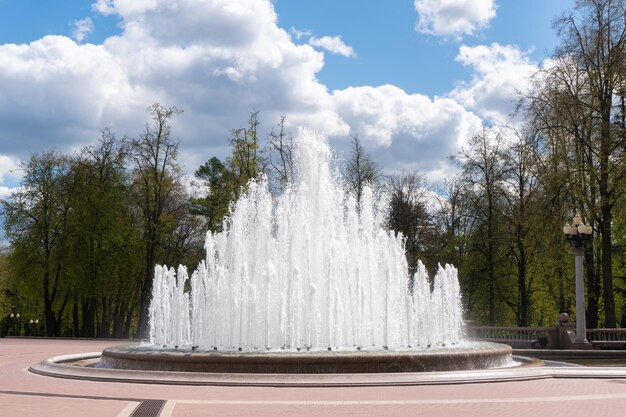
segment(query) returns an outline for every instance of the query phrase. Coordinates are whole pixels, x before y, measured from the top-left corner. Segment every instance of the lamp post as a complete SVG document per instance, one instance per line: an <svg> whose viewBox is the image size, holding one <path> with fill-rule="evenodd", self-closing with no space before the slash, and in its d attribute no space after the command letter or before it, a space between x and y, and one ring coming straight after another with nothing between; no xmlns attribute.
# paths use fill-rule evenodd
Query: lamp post
<svg viewBox="0 0 626 417"><path fill-rule="evenodd" d="M14 313L10 313L8 322L7 335L12 336L10 335L14 335L14 329L15 323L14 325L15 319L15 315Z"/></svg>
<svg viewBox="0 0 626 417"><path fill-rule="evenodd" d="M15 317L16 317L17 328L16 335L17 336L21 336L21 328L22 320L20 314L21 313L17 313Z"/></svg>
<svg viewBox="0 0 626 417"><path fill-rule="evenodd" d="M571 225L567 224L563 227L563 231L567 240L573 244L573 252L575 256L575 271L576 293L576 344L589 344L586 338L586 324L584 294L583 267L584 242L590 240L593 233L593 228L583 223L580 215L577 214L573 219Z"/></svg>

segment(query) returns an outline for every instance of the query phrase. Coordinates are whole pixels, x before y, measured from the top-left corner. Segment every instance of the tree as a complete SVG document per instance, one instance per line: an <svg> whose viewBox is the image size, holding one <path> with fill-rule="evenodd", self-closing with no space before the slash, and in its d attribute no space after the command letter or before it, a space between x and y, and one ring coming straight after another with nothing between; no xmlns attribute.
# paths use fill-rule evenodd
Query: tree
<svg viewBox="0 0 626 417"><path fill-rule="evenodd" d="M252 112L245 128L233 129L230 140L231 154L224 163L216 157L212 157L195 171L195 185L199 186L200 196L193 197L190 201L190 209L192 214L203 216L206 222L208 229L214 232L221 231L224 217L228 214L231 202L235 202L250 180L255 179L260 175L268 173L268 159L265 151L266 147L260 147L258 128L260 124L258 117L259 112ZM287 136L284 130L285 116L282 116L279 125L279 133L272 131L268 138L268 146L270 151L269 164L277 174L280 186L284 186L293 175L292 146L292 138ZM277 159L273 159L273 155L277 155Z"/></svg>
<svg viewBox="0 0 626 417"><path fill-rule="evenodd" d="M472 250L481 256L482 262L478 257L474 259L476 270L471 275L486 287L487 309L487 320L490 325L494 325L496 318L496 299L500 294L497 270L500 264L503 233L501 227L504 193L504 181L507 175L506 168L503 162L503 136L501 132L496 130L485 128L473 136L469 143L469 148L461 152L459 156L462 166L462 176L464 195L468 202L475 224Z"/></svg>
<svg viewBox="0 0 626 417"><path fill-rule="evenodd" d="M7 317L7 315L11 313L12 307L9 299L8 292L8 286L11 275L10 268L8 260L8 254L6 250L0 248L0 335L5 335L4 330L2 327L2 320Z"/></svg>
<svg viewBox="0 0 626 417"><path fill-rule="evenodd" d="M369 157L362 146L357 135L352 137L352 151L349 159L346 164L346 172L345 179L348 189L355 197L359 204L362 196L363 189L366 185L373 186L380 179L381 173L380 167Z"/></svg>
<svg viewBox="0 0 626 417"><path fill-rule="evenodd" d="M5 218L5 232L12 245L11 262L15 267L15 273L22 281L28 281L33 288L40 288L45 320L45 331L47 336L59 336L62 318L70 296L70 291L63 279L66 272L67 262L66 234L68 213L71 207L71 195L68 191L69 165L67 158L55 152L47 152L39 154L32 154L28 162L21 165L24 175L21 189L12 193L8 199L2 202L2 207Z"/></svg>
<svg viewBox="0 0 626 417"><path fill-rule="evenodd" d="M418 259L426 258L433 259L427 252L430 245L434 227L426 207L426 199L427 191L424 177L415 172L389 176L387 180L390 191L389 228L402 234L405 239L405 245L409 267L412 271L416 271ZM432 269L435 265L426 262L426 266Z"/></svg>
<svg viewBox="0 0 626 417"><path fill-rule="evenodd" d="M74 334L84 337L106 337L112 335L112 328L124 333L128 317L120 312L133 311L129 307L135 297L136 290L130 277L137 275L139 263L133 260L136 256L128 256L128 252L139 250L139 228L131 226L136 225L131 208L125 164L126 160L124 146L109 129L104 129L98 146L87 146L71 160L71 188L73 207L68 219L67 241L73 258L67 267L72 274L73 307L72 311Z"/></svg>
<svg viewBox="0 0 626 417"><path fill-rule="evenodd" d="M614 113L624 109L614 107L626 64L625 48L626 44L626 12L623 0L579 0L575 10L579 12L578 16L570 14L556 21L556 26L563 40L562 48L557 51L557 56L567 56L572 58L581 74L581 81L585 84L582 93L572 98L593 110L591 122L594 126L594 133L590 140L584 140L583 145L596 155L598 164L597 177L600 215L599 222L602 244L602 274L605 327L616 327L615 306L613 289L612 258L612 236L613 208L617 199L622 195L622 191L617 185L625 178L626 170L623 163L623 159L616 164L614 159L624 152L624 126L615 130L612 122L614 117L619 117Z"/></svg>
<svg viewBox="0 0 626 417"><path fill-rule="evenodd" d="M168 200L174 197L176 188L180 186L179 175L179 168L176 163L178 144L171 136L171 119L183 112L175 107L166 108L157 102L147 108L152 117L151 122L146 123L144 132L130 142L130 157L134 163L133 178L133 190L137 204L141 211L143 223L144 261L145 272L139 283L140 291L140 310L138 326L139 337L147 335L148 310L151 298L154 270L158 250L161 246L166 235L168 223Z"/></svg>
<svg viewBox="0 0 626 417"><path fill-rule="evenodd" d="M259 143L258 128L260 124L257 111L251 113L248 123L248 127L245 128L233 129L230 141L232 156L226 160L228 168L232 173L234 180L234 200L238 198L242 189L246 187L249 181L256 178L266 171L267 162L263 150Z"/></svg>
<svg viewBox="0 0 626 417"><path fill-rule="evenodd" d="M228 214L230 202L234 192L235 183L233 173L216 157L212 157L195 171L196 185L199 185L204 195L192 197L190 201L190 213L196 215L203 216L208 230L215 232L221 231L224 217Z"/></svg>
<svg viewBox="0 0 626 417"><path fill-rule="evenodd" d="M272 171L276 174L280 187L284 188L286 184L293 180L294 166L293 156L294 144L293 136L289 135L285 130L286 115L282 114L277 126L279 131L275 132L273 127L268 137L267 144L269 148L269 160Z"/></svg>
<svg viewBox="0 0 626 417"><path fill-rule="evenodd" d="M601 239L600 246L602 286L605 326L613 328L616 324L612 254L613 248L612 225L615 205L623 195L623 182L626 177L626 167L624 163L625 134L624 117L624 80L626 61L624 54L626 45L625 8L623 0L579 0L572 13L563 16L555 21L555 27L561 38L561 44L554 54L552 65L535 77L537 82L534 89L525 100L527 116L535 128L545 136L563 141L566 151L559 154L571 173L572 181L567 186L575 195L578 210L585 211L591 219ZM590 288L591 293L595 295L596 288Z"/></svg>
<svg viewBox="0 0 626 417"><path fill-rule="evenodd" d="M531 231L535 231L533 219L537 217L537 196L538 186L537 173L535 169L537 155L536 144L533 137L518 131L511 129L512 137L506 146L503 154L505 166L508 168L504 179L506 191L504 195L506 201L505 216L509 229L508 249L512 264L516 283L516 298L514 302L507 297L503 298L512 308L516 316L518 326L528 326L530 322L530 316L533 286L533 278L529 271L529 265L534 254L531 239Z"/></svg>
<svg viewBox="0 0 626 417"><path fill-rule="evenodd" d="M443 183L436 191L436 208L433 214L433 219L439 231L439 239L441 243L439 251L439 261L456 265L461 270L467 253L468 243L468 238L470 234L471 224L467 200L463 198L464 193L462 179L458 176L455 177L444 179Z"/></svg>

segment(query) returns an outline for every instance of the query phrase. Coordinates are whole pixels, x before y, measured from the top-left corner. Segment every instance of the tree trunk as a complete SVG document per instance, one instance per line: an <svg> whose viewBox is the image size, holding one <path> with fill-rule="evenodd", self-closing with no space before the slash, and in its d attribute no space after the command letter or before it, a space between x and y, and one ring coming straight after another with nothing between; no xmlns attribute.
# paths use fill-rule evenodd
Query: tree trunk
<svg viewBox="0 0 626 417"><path fill-rule="evenodd" d="M134 311L134 307L130 307L126 313L124 325L122 337L124 338L128 338L130 337L130 333L132 322L133 315Z"/></svg>
<svg viewBox="0 0 626 417"><path fill-rule="evenodd" d="M615 328L616 324L615 303L613 290L612 267L612 259L611 222L612 218L610 209L606 204L602 204L602 221L601 225L602 241L602 283L603 285L602 292L604 303L604 317L605 315L604 327L609 328Z"/></svg>
<svg viewBox="0 0 626 417"><path fill-rule="evenodd" d="M522 243L520 245L520 257L518 275L518 285L520 297L519 306L520 314L519 312L518 326L525 327L529 325L529 312L530 302L526 280L526 253Z"/></svg>
<svg viewBox="0 0 626 417"><path fill-rule="evenodd" d="M52 301L50 294L50 276L48 268L48 262L46 262L44 274L43 279L43 296L44 306L45 328L45 332L47 337L53 337L58 336L57 331L58 326L56 317L53 310ZM46 259L48 258L46 255Z"/></svg>
<svg viewBox="0 0 626 417"><path fill-rule="evenodd" d="M489 217L487 225L488 240L487 257L488 281L488 322L490 326L495 325L495 282L494 259L493 225L493 211L490 203L489 210Z"/></svg>
<svg viewBox="0 0 626 417"><path fill-rule="evenodd" d="M75 337L79 335L80 323L78 308L78 304L79 304L77 295L75 293L73 297L72 319L73 336Z"/></svg>
<svg viewBox="0 0 626 417"><path fill-rule="evenodd" d="M102 309L102 313L100 322L98 327L97 336L101 338L105 338L110 337L110 332L109 301L105 295L101 300Z"/></svg>
<svg viewBox="0 0 626 417"><path fill-rule="evenodd" d="M612 232L611 228L612 218L612 195L609 182L611 134L610 127L611 122L612 90L608 88L600 99L600 111L602 119L601 123L600 142L600 180L599 184L600 199L602 246L602 267L604 312L605 318L604 327L611 328L616 327L616 320L615 303L613 289L612 258Z"/></svg>
<svg viewBox="0 0 626 417"><path fill-rule="evenodd" d="M586 314L587 328L597 328L599 319L599 303L598 296L599 290L596 279L596 275L594 269L594 261L593 248L587 248L585 251L585 260L587 280L587 310Z"/></svg>
<svg viewBox="0 0 626 417"><path fill-rule="evenodd" d="M82 303L82 320L81 337L87 337L91 338L95 336L94 327L94 313L96 302L92 296L88 298L83 298Z"/></svg>
<svg viewBox="0 0 626 417"><path fill-rule="evenodd" d="M156 255L155 254L155 249L152 244L149 244L147 248L145 277L141 287L140 302L140 311L136 337L143 339L148 337L149 333L148 324L149 326L149 308L151 300Z"/></svg>

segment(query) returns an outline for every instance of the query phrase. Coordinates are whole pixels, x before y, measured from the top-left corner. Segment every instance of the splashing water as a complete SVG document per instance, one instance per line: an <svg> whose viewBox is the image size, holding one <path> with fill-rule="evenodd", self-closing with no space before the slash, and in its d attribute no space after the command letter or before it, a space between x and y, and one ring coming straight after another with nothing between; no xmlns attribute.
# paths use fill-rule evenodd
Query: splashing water
<svg viewBox="0 0 626 417"><path fill-rule="evenodd" d="M462 340L462 310L456 269L452 265L440 266L435 278L432 293L426 270L420 261L414 277L409 276L402 237L384 228L389 203L385 197L375 196L366 186L359 207L353 197L343 190L330 167L330 150L325 138L303 128L298 133L296 144L297 178L282 195L273 200L265 178L250 182L247 192L237 201L221 233L206 233L206 257L189 279L185 266L179 266L178 271L156 265L152 303L150 309L150 343L160 348L194 348L208 350L253 352L271 350L400 350L455 344Z"/></svg>

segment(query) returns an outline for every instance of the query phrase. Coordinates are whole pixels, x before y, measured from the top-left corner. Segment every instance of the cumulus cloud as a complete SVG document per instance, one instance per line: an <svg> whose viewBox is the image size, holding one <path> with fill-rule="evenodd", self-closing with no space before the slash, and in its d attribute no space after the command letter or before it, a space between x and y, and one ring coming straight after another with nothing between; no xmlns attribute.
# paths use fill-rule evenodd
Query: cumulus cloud
<svg viewBox="0 0 626 417"><path fill-rule="evenodd" d="M431 98L418 94L408 94L396 86L386 85L378 87L355 87L334 91L338 114L352 127L352 134L356 134L368 148L373 150L385 165L393 166L394 170L418 170L438 176L437 171L446 170L441 163L447 156L457 153L466 142L481 126L481 120L454 100L449 98ZM395 161L391 165L390 157Z"/></svg>
<svg viewBox="0 0 626 417"><path fill-rule="evenodd" d="M395 86L355 87L331 92L316 78L324 64L324 54L308 44L295 44L289 31L278 26L276 14L271 0L99 0L92 7L97 13L119 16L122 32L105 40L102 44L81 44L62 36L50 36L22 45L0 44L0 154L26 158L28 153L52 148L66 151L97 140L101 128L109 126L120 135L137 135L148 117L146 106L156 101L168 106L173 104L186 111L174 121L173 134L181 139L181 161L189 173L211 156L226 157L230 129L245 125L250 112L258 109L268 125L284 113L291 128L302 124L327 134L336 144L349 143L349 133L359 134L375 157L388 170L419 168L442 171L437 161L454 152L481 122L476 115L464 109L454 97L433 99L419 94L408 94Z"/></svg>
<svg viewBox="0 0 626 417"><path fill-rule="evenodd" d="M471 67L473 71L472 79L468 82L459 83L449 96L453 98L482 116L498 124L504 124L508 122L518 100L520 92L525 92L529 85L529 77L539 69L538 64L531 60L528 52L520 51L516 46L494 43L490 45L467 46L461 45L456 60L465 66Z"/></svg>
<svg viewBox="0 0 626 417"><path fill-rule="evenodd" d="M322 36L321 38L311 37L308 42L311 46L322 48L332 53L340 55L347 57L355 57L356 55L352 47L345 44L340 36Z"/></svg>
<svg viewBox="0 0 626 417"><path fill-rule="evenodd" d="M182 155L211 155L217 148L222 147L230 129L246 123L250 110L261 110L265 120L277 120L279 114L287 112L292 123L306 123L331 134L349 131L347 125L335 114L333 100L325 87L314 76L323 66L323 54L306 45L294 45L288 32L276 26L276 15L270 0L170 1L113 0L96 2L95 9L103 13L120 15L123 31L121 35L108 38L102 45L81 45L64 36L49 36L25 45L0 45L0 87L4 93L0 96L0 152L15 153L53 145L60 150L96 139L102 127L109 126L121 134L137 134L147 116L145 107L155 101L186 109L175 123L175 133L184 139ZM204 162L196 159L192 164Z"/></svg>
<svg viewBox="0 0 626 417"><path fill-rule="evenodd" d="M92 19L89 17L85 17L87 18L71 21L72 31L72 36L76 41L80 43L90 34L94 32L94 25Z"/></svg>
<svg viewBox="0 0 626 417"><path fill-rule="evenodd" d="M295 29L297 28L291 26L290 31L294 36L297 40L299 40L304 37L311 37L312 35L312 31L305 29L299 30L301 29Z"/></svg>
<svg viewBox="0 0 626 417"><path fill-rule="evenodd" d="M0 44L0 83L3 93L0 97L0 134L1 152L13 154L25 151L41 151L42 146L62 149L90 139L89 135L95 135L101 127L109 123L119 125L125 118L124 113L135 107L145 108L145 104L156 98L140 85L134 85L129 82L127 71L111 52L101 46L91 45L79 45L67 37L59 36L48 36L27 45Z"/></svg>
<svg viewBox="0 0 626 417"><path fill-rule="evenodd" d="M0 200L8 197L11 192L18 183L22 173L19 170L19 162L17 158L6 155L0 154Z"/></svg>
<svg viewBox="0 0 626 417"><path fill-rule="evenodd" d="M415 29L419 32L438 36L460 38L464 35L472 35L489 24L490 20L496 16L496 11L495 0L414 0L414 6L419 15L419 19Z"/></svg>

